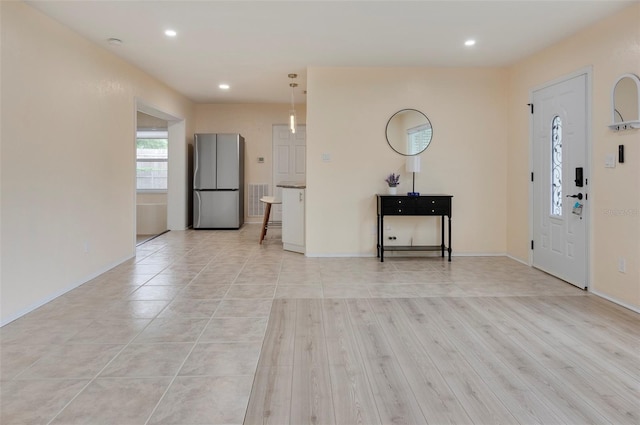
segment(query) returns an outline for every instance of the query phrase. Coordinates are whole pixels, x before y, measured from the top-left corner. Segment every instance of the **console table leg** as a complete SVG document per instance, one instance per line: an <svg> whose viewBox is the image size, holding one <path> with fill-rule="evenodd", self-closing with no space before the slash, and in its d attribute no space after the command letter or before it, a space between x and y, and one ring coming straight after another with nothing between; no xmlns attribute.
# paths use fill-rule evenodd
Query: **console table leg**
<svg viewBox="0 0 640 425"><path fill-rule="evenodd" d="M376 232L377 238L377 256L379 259L380 255L380 215L377 215L377 234Z"/></svg>
<svg viewBox="0 0 640 425"><path fill-rule="evenodd" d="M448 220L448 234L449 232L448 239L448 261L451 262L452 245L451 234L451 218L449 215Z"/></svg>
<svg viewBox="0 0 640 425"><path fill-rule="evenodd" d="M379 233L380 253L380 261L384 263L384 215L380 215L379 226L379 230L378 235Z"/></svg>
<svg viewBox="0 0 640 425"><path fill-rule="evenodd" d="M441 257L445 257L445 215L441 216Z"/></svg>

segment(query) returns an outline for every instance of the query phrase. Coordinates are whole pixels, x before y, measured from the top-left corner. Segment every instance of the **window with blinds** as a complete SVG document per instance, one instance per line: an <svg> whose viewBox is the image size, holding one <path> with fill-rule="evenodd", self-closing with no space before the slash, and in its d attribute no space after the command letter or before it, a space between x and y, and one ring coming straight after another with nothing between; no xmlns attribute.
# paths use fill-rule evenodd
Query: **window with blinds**
<svg viewBox="0 0 640 425"><path fill-rule="evenodd" d="M432 136L432 129L430 125L426 124L411 128L407 130L408 151L408 155L413 155L422 152L426 148L430 141Z"/></svg>
<svg viewBox="0 0 640 425"><path fill-rule="evenodd" d="M167 191L168 163L168 131L138 131L136 141L136 163L137 191Z"/></svg>

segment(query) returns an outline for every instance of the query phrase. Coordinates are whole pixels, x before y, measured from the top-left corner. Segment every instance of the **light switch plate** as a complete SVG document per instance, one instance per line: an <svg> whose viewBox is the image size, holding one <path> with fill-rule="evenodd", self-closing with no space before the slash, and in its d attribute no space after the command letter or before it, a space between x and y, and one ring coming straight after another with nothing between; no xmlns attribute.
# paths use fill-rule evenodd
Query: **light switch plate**
<svg viewBox="0 0 640 425"><path fill-rule="evenodd" d="M615 168L616 164L616 158L615 154L606 154L605 159L605 168Z"/></svg>
<svg viewBox="0 0 640 425"><path fill-rule="evenodd" d="M322 161L325 162L331 162L331 154L327 153L323 153L322 156Z"/></svg>

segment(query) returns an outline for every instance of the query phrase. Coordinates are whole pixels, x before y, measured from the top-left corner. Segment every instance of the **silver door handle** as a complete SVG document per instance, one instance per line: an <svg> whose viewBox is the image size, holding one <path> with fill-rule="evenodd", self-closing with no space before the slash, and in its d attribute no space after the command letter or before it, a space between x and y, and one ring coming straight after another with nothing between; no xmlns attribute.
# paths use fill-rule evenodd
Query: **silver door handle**
<svg viewBox="0 0 640 425"><path fill-rule="evenodd" d="M193 180L193 185L194 189L199 187L198 183L199 172L199 168L198 166L199 162L199 158L197 146L198 146L197 139L194 143L194 150L195 154L194 165L195 166Z"/></svg>
<svg viewBox="0 0 640 425"><path fill-rule="evenodd" d="M195 193L197 200L198 205L197 210L197 220L196 227L200 227L201 217L201 200L199 192L195 192Z"/></svg>

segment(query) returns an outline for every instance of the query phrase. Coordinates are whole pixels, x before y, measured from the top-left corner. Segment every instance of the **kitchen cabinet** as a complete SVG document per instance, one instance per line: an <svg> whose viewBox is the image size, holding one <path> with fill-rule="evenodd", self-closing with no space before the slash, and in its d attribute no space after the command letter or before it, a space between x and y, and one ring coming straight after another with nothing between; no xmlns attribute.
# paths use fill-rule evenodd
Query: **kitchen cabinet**
<svg viewBox="0 0 640 425"><path fill-rule="evenodd" d="M305 253L305 207L306 189L302 188L291 188L283 187L282 192L282 235L283 249L301 253Z"/></svg>

